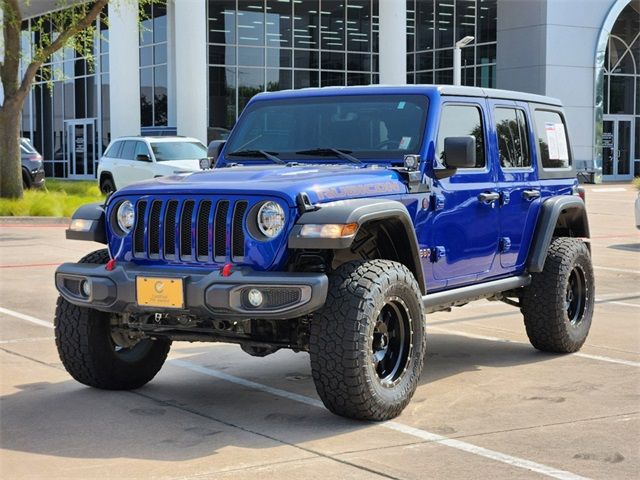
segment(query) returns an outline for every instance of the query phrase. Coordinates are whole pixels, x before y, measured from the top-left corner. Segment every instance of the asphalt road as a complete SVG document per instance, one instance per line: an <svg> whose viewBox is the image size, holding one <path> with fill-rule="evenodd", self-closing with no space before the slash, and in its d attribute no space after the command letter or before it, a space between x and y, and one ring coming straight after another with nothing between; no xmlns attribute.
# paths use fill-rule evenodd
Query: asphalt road
<svg viewBox="0 0 640 480"><path fill-rule="evenodd" d="M418 393L403 414L393 422L378 424L350 421L332 415L321 407L311 379L307 354L282 351L262 359L248 356L234 345L175 343L165 367L148 386L133 392L111 392L89 389L71 379L60 364L53 340L52 319L57 295L52 282L56 264L75 260L100 246L65 240L62 226L0 225L0 477L8 479L37 478L121 478L312 479L537 478L638 478L640 468L640 236L632 218L635 193L629 185L587 186L597 290L596 312L590 336L580 354L557 356L540 353L529 346L518 310L500 303L481 302L427 317L429 337L427 360Z"/></svg>

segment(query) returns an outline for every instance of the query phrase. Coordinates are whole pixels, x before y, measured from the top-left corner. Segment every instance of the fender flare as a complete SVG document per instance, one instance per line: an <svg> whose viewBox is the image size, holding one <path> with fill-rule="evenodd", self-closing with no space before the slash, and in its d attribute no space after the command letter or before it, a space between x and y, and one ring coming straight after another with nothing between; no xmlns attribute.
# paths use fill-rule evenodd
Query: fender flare
<svg viewBox="0 0 640 480"><path fill-rule="evenodd" d="M584 202L580 197L572 195L562 195L547 199L541 205L531 246L529 253L527 264L528 272L541 272L544 267L548 249L551 243L558 221L561 217L565 218L581 238L589 238L590 234L588 220Z"/></svg>
<svg viewBox="0 0 640 480"><path fill-rule="evenodd" d="M75 211L72 217L71 221L78 219L92 221L89 230L85 231L80 231L68 229L65 231L67 239L90 241L107 244L106 230L105 227L106 222L105 217L105 205L101 202L87 204L82 206Z"/></svg>
<svg viewBox="0 0 640 480"><path fill-rule="evenodd" d="M371 221L386 220L392 220L400 223L405 234L410 250L411 265L407 265L414 274L423 293L426 291L425 286L424 274L420 257L420 250L412 219L406 207L400 201L383 199L359 198L326 203L321 205L319 209L302 214L291 231L288 238L288 248L293 249L318 250L331 250L350 249L356 235L346 238L305 238L300 236L302 227L306 224L342 224L357 223L359 227Z"/></svg>

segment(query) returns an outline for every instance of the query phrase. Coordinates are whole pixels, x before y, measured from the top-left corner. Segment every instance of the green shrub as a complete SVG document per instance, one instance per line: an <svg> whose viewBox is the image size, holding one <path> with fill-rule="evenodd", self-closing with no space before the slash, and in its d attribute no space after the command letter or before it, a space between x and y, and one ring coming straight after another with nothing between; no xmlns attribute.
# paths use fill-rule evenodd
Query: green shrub
<svg viewBox="0 0 640 480"><path fill-rule="evenodd" d="M640 190L640 177L635 177L633 181L633 185L637 188L636 189Z"/></svg>
<svg viewBox="0 0 640 480"><path fill-rule="evenodd" d="M105 200L95 182L80 181L46 180L46 188L39 190L25 190L23 198L18 200L8 199L0 199L0 216L39 216L70 217L77 208L84 204Z"/></svg>

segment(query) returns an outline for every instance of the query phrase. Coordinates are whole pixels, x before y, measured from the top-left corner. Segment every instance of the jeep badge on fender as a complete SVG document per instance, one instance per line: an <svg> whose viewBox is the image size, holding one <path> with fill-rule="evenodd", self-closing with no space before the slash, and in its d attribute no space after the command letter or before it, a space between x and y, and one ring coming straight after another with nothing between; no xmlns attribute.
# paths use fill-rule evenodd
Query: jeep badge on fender
<svg viewBox="0 0 640 480"><path fill-rule="evenodd" d="M594 308L594 278L588 240L589 228L582 193L577 184L567 126L561 104L556 99L523 93L467 87L417 85L306 89L259 94L249 102L225 144L219 146L203 171L134 183L111 194L106 203L83 206L74 215L66 237L105 243L107 248L93 252L76 263L65 263L56 270L55 280L59 295L54 328L58 350L66 370L79 382L102 389L135 389L149 382L162 367L173 341L234 342L252 356L264 356L283 348L309 353L315 388L327 408L340 416L381 421L398 416L411 400L423 370L429 314L480 299L501 301L520 308L530 342L541 351L565 353L578 351L588 335Z"/></svg>

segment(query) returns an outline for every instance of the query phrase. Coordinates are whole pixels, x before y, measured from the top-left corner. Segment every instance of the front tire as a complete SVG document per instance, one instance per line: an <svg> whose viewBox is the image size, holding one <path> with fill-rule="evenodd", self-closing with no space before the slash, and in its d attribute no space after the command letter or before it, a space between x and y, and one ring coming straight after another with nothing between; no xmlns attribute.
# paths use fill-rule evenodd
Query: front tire
<svg viewBox="0 0 640 480"><path fill-rule="evenodd" d="M70 375L79 382L92 387L111 390L126 390L138 388L150 381L159 371L167 357L171 342L167 340L142 339L137 342L120 333L113 333L112 324L117 318L111 314L84 307L75 306L59 296L54 320L56 344L61 361ZM109 259L108 251L104 249L93 252L81 259L79 263L105 264Z"/></svg>
<svg viewBox="0 0 640 480"><path fill-rule="evenodd" d="M101 192L105 195L109 195L115 192L116 190L115 184L112 178L108 176L107 176L101 181L100 186L100 188Z"/></svg>
<svg viewBox="0 0 640 480"><path fill-rule="evenodd" d="M539 273L532 273L532 284L525 288L521 301L521 308L527 333L531 343L538 350L557 353L572 353L578 351L585 342L590 329L594 309L595 289L594 277L589 250L583 241L573 238L560 237L554 239L549 248L543 271Z"/></svg>
<svg viewBox="0 0 640 480"><path fill-rule="evenodd" d="M420 290L412 273L402 264L386 260L352 261L339 267L330 277L330 287L325 306L311 321L310 354L312 374L317 391L325 406L335 414L356 419L383 421L398 416L409 402L417 387L422 369L426 342L425 323Z"/></svg>

